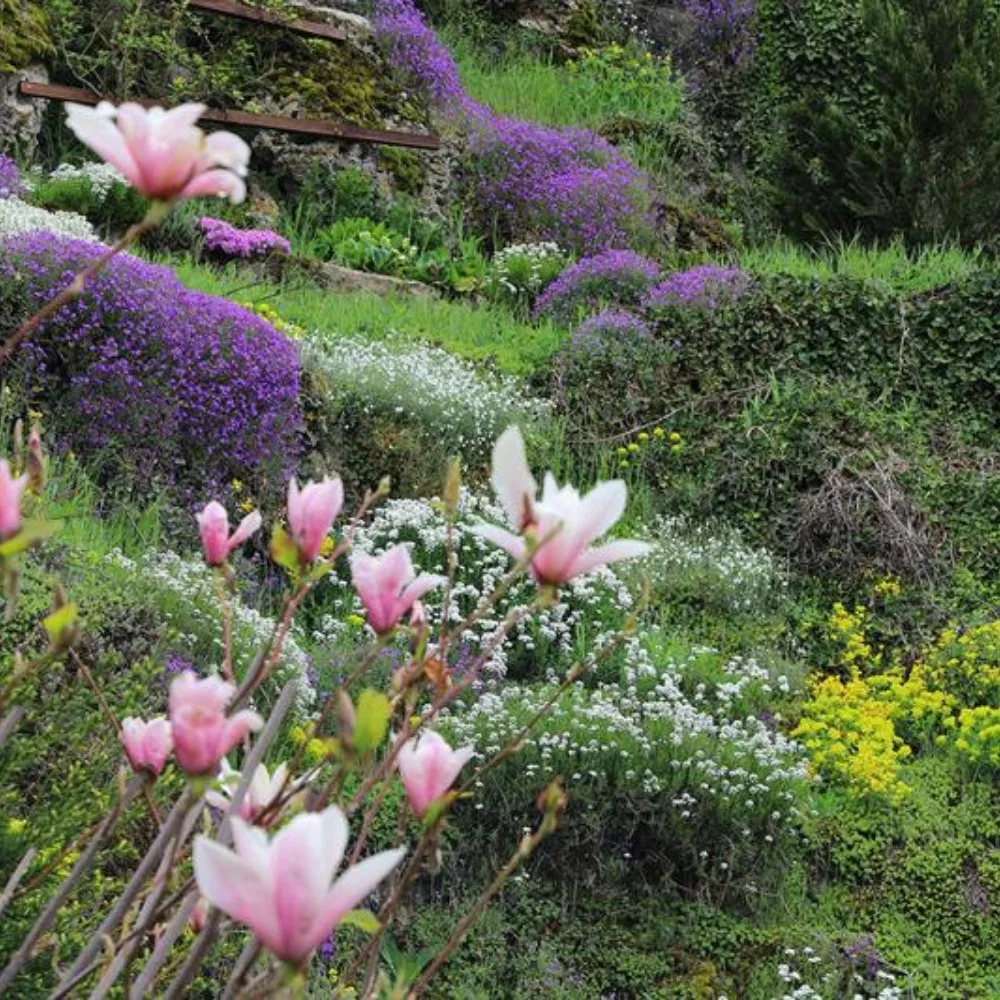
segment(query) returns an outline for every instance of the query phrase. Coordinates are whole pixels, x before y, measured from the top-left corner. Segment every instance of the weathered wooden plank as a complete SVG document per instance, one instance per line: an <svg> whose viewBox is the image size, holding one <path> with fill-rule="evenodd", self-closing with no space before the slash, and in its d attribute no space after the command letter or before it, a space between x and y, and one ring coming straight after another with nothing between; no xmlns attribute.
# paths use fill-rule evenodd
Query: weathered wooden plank
<svg viewBox="0 0 1000 1000"><path fill-rule="evenodd" d="M201 116L204 121L241 127L254 128L356 142L430 150L440 150L441 138L435 135L372 129L343 122L313 119L304 119L258 114L229 109L210 109ZM19 89L22 96L95 105L106 98L82 89L56 84L45 84L22 80ZM158 104L156 100L140 99L135 102L148 106Z"/></svg>
<svg viewBox="0 0 1000 1000"><path fill-rule="evenodd" d="M334 41L345 41L348 35L344 28L300 19L287 20L272 12L249 6L234 0L188 0L189 6L195 9L271 26L280 27L303 36L319 38Z"/></svg>

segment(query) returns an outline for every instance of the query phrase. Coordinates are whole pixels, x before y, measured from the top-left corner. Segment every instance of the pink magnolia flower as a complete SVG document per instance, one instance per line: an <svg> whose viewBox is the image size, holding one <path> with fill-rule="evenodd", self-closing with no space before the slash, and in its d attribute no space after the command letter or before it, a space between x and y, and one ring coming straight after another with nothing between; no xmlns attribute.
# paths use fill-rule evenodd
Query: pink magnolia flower
<svg viewBox="0 0 1000 1000"><path fill-rule="evenodd" d="M21 495L28 482L27 474L14 478L7 460L0 460L0 541L5 541L18 533L21 527Z"/></svg>
<svg viewBox="0 0 1000 1000"><path fill-rule="evenodd" d="M254 823L262 814L281 794L284 789L288 770L287 763L282 762L272 774L264 764L259 765L252 778L246 794L242 800L238 815L245 821ZM241 773L230 766L227 760L223 759L219 776L221 791L211 790L207 792L205 797L209 804L223 811L229 811L231 807L231 799L239 786ZM276 809L274 813L264 825L269 826L279 818Z"/></svg>
<svg viewBox="0 0 1000 1000"><path fill-rule="evenodd" d="M250 732L261 728L264 722L257 713L249 710L242 710L230 717L226 717L226 709L235 690L233 685L215 676L199 680L192 671L186 670L173 680L169 692L169 715L172 728L177 762L191 776L215 775L223 757Z"/></svg>
<svg viewBox="0 0 1000 1000"><path fill-rule="evenodd" d="M210 566L219 566L225 563L230 553L261 528L262 520L259 511L254 511L246 516L233 534L229 537L229 522L226 510L219 502L212 501L196 516L203 548L205 561Z"/></svg>
<svg viewBox="0 0 1000 1000"><path fill-rule="evenodd" d="M570 484L560 488L551 472L546 473L541 499L533 497L534 483L527 465L520 433L515 426L505 431L494 448L492 482L514 528L530 533L537 545L531 558L530 566L533 576L541 583L558 586L597 567L648 554L651 546L639 541L617 540L595 548L590 546L611 528L624 513L627 497L627 486L619 480L600 483L583 498ZM517 560L523 559L529 551L526 538L492 525L482 525L475 529L477 533L505 549Z"/></svg>
<svg viewBox="0 0 1000 1000"><path fill-rule="evenodd" d="M473 746L452 750L444 739L435 731L425 731L416 738L408 740L400 750L397 760L398 767L411 808L417 816L423 816L432 802L449 790L462 768L475 751Z"/></svg>
<svg viewBox="0 0 1000 1000"><path fill-rule="evenodd" d="M402 849L389 850L373 855L332 879L343 857L349 834L346 817L336 805L320 813L300 813L269 842L266 833L235 817L232 822L235 852L201 835L195 841L193 852L195 877L201 893L213 905L251 929L277 958L300 967L343 917L366 897L399 863L406 852Z"/></svg>
<svg viewBox="0 0 1000 1000"><path fill-rule="evenodd" d="M127 718L122 721L122 740L129 760L135 770L145 770L157 776L161 773L173 748L173 739L171 725L166 718L158 717L147 721L137 718Z"/></svg>
<svg viewBox="0 0 1000 1000"><path fill-rule="evenodd" d="M366 609L369 623L378 634L390 632L411 607L430 590L446 582L447 577L425 573L415 576L408 548L404 545L397 545L378 557L359 553L351 559L352 582Z"/></svg>
<svg viewBox="0 0 1000 1000"><path fill-rule="evenodd" d="M294 477L289 483L287 502L288 519L292 538L298 548L302 562L311 563L318 557L324 540L328 533L343 504L343 486L339 477L325 478L321 483L309 482L300 490Z"/></svg>
<svg viewBox="0 0 1000 1000"><path fill-rule="evenodd" d="M107 102L102 102L95 108L74 104L66 104L68 126L78 139L119 171L135 189L152 199L169 202L200 196L218 195L236 203L244 201L246 192L243 178L246 174L251 150L243 140L229 132L217 132L207 136L195 124L207 108L203 104L187 103L166 111L159 107L147 108L134 103L125 103L117 108Z"/></svg>

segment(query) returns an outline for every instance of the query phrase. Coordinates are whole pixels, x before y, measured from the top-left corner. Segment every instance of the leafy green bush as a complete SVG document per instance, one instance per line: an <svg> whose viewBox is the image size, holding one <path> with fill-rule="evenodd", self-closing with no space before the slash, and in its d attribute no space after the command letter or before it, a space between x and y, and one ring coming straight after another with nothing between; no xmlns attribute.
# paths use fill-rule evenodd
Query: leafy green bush
<svg viewBox="0 0 1000 1000"><path fill-rule="evenodd" d="M407 237L393 231L383 223L375 223L368 219L348 218L337 222L328 228L317 233L313 243L314 252L323 259L330 260L355 269L400 276L413 264L418 252L417 248Z"/></svg>

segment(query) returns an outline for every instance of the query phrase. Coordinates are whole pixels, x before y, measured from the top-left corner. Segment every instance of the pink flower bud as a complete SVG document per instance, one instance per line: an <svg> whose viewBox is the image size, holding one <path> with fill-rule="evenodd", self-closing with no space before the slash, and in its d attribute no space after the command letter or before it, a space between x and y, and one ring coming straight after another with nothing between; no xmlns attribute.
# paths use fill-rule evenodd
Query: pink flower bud
<svg viewBox="0 0 1000 1000"><path fill-rule="evenodd" d="M377 633L384 634L392 630L415 602L430 590L445 583L447 577L425 573L415 577L408 548L404 545L397 545L378 557L362 554L355 555L350 562L353 584L366 609L369 623Z"/></svg>
<svg viewBox="0 0 1000 1000"><path fill-rule="evenodd" d="M291 536L298 549L301 561L306 564L312 563L319 555L324 541L343 505L343 487L339 477L324 479L321 483L309 482L300 490L294 477L288 486L287 510Z"/></svg>
<svg viewBox="0 0 1000 1000"><path fill-rule="evenodd" d="M215 676L199 680L192 671L185 671L171 682L169 694L169 715L172 728L177 762L190 776L214 776L226 754L250 732L259 730L264 722L257 713L249 710L242 710L230 717L226 717L226 709L234 693L233 685Z"/></svg>
<svg viewBox="0 0 1000 1000"><path fill-rule="evenodd" d="M347 819L336 805L322 812L297 814L270 842L265 832L234 817L232 824L235 852L204 836L197 837L193 846L194 872L199 889L208 901L236 921L248 926L278 959L296 966L302 965L348 912L356 907L399 864L405 853L404 849L387 850L369 857L333 878L344 856L349 834Z"/></svg>
<svg viewBox="0 0 1000 1000"><path fill-rule="evenodd" d="M12 475L10 467L6 460L0 460L0 541L5 541L19 532L21 527L21 512L20 507L21 495L29 479L26 474L15 479Z"/></svg>
<svg viewBox="0 0 1000 1000"><path fill-rule="evenodd" d="M262 521L259 511L254 511L243 519L235 532L230 538L228 516L224 506L213 500L196 516L206 563L210 566L219 566L224 564L231 552L260 529Z"/></svg>
<svg viewBox="0 0 1000 1000"><path fill-rule="evenodd" d="M432 803L450 789L462 768L475 752L471 745L453 751L444 739L435 731L424 731L417 738L408 740L400 750L397 760L398 768L412 809L417 816L423 816Z"/></svg>
<svg viewBox="0 0 1000 1000"><path fill-rule="evenodd" d="M200 933L203 929L207 920L209 905L208 900L202 896L198 900L191 912L189 919L190 924L195 933Z"/></svg>
<svg viewBox="0 0 1000 1000"><path fill-rule="evenodd" d="M122 721L122 739L128 758L134 769L138 771L145 770L157 776L161 773L173 748L173 739L170 723L162 716L147 721L137 718L127 718Z"/></svg>
<svg viewBox="0 0 1000 1000"><path fill-rule="evenodd" d="M243 140L228 132L217 132L207 137L195 124L206 109L203 104L187 103L166 111L159 107L147 108L128 102L117 108L105 101L95 108L67 103L67 123L78 139L119 171L136 190L153 199L170 202L206 195L224 196L235 202L243 201L246 193L243 178L246 174L251 150Z"/></svg>

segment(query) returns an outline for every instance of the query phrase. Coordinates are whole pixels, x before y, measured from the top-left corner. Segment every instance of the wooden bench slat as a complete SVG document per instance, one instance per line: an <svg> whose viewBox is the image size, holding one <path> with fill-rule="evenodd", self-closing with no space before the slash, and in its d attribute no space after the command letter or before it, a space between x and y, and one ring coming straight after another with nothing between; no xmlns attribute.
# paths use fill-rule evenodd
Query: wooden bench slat
<svg viewBox="0 0 1000 1000"><path fill-rule="evenodd" d="M279 116L258 114L228 109L209 109L200 118L209 122L352 141L429 150L440 150L441 142L440 136L366 128L343 122L312 119L301 119ZM57 84L45 84L22 80L19 89L22 96L94 105L105 99L86 90ZM156 100L142 99L135 102L147 106L158 104Z"/></svg>
<svg viewBox="0 0 1000 1000"><path fill-rule="evenodd" d="M345 41L349 34L342 28L326 24L299 19L287 20L272 12L249 6L234 0L188 0L189 7L196 9L276 27L280 27L301 35L335 41Z"/></svg>

